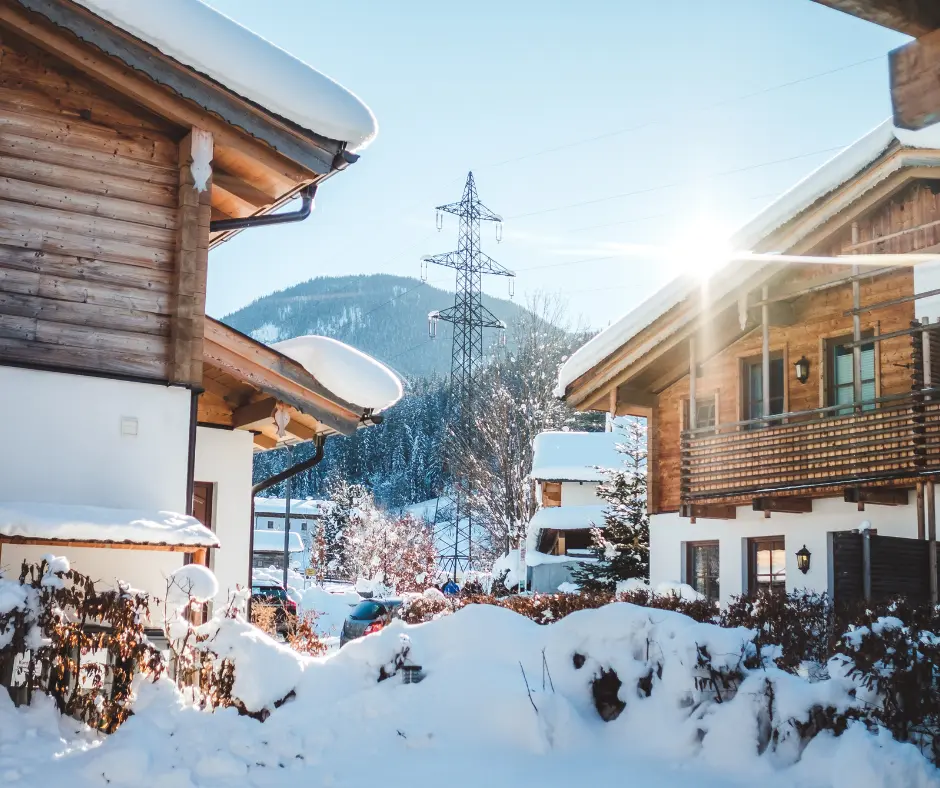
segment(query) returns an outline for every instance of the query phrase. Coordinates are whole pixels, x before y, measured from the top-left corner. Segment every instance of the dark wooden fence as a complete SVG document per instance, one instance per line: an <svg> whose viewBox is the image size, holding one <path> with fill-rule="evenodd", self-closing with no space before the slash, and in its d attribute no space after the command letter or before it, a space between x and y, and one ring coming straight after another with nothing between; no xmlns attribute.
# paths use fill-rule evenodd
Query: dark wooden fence
<svg viewBox="0 0 940 788"><path fill-rule="evenodd" d="M918 539L884 536L875 533L835 532L830 534L833 573L832 590L834 599L839 602L863 601L867 598L877 601L902 596L914 601L930 602L930 579L929 542Z"/></svg>

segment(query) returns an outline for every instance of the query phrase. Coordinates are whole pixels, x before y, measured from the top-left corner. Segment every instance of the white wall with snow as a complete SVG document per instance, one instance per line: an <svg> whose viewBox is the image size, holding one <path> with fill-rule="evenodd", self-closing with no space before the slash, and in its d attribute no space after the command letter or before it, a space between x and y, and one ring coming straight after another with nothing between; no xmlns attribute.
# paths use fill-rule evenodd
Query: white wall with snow
<svg viewBox="0 0 940 788"><path fill-rule="evenodd" d="M134 509L186 511L186 462L189 438L190 393L186 389L79 375L5 367L0 367L0 412L5 413L4 442L10 455L0 475L0 501L34 501Z"/></svg>
<svg viewBox="0 0 940 788"><path fill-rule="evenodd" d="M227 599L229 591L238 586L247 587L249 570L251 521L253 436L247 431L198 427L194 475L196 481L209 482L214 485L213 516L212 527L221 542L221 548L210 551L210 564L219 582L220 591L217 600L221 603Z"/></svg>
<svg viewBox="0 0 940 788"><path fill-rule="evenodd" d="M605 503L597 494L597 484L589 482L563 482L561 496L562 506L580 506L599 505Z"/></svg>
<svg viewBox="0 0 940 788"><path fill-rule="evenodd" d="M695 523L674 513L652 514L650 532L650 581L653 586L661 582L686 581L686 543L717 540L719 544L719 563L721 602L726 603L747 588L747 538L783 536L785 540L787 591L808 589L817 592L829 592L827 532L857 529L865 520L882 535L916 538L915 506L868 506L864 512L859 512L856 505L832 498L813 500L813 513L801 514L775 513L768 519L750 507L738 507L735 520L713 520L698 517ZM797 569L795 553L805 545L811 553L810 570L805 576Z"/></svg>

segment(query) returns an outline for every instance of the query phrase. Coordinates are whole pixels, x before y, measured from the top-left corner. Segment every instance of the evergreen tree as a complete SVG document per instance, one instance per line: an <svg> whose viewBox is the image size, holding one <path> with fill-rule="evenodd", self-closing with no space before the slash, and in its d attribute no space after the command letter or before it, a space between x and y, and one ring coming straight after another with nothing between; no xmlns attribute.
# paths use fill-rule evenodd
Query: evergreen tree
<svg viewBox="0 0 940 788"><path fill-rule="evenodd" d="M606 501L608 507L603 528L593 529L593 549L596 562L580 564L572 573L573 581L587 592L615 591L618 582L635 578L647 579L649 575L649 519L647 507L646 425L641 419L631 419L624 427L626 441L617 447L624 457L623 467L606 471L608 478L598 486L598 495Z"/></svg>
<svg viewBox="0 0 940 788"><path fill-rule="evenodd" d="M361 485L351 484L344 479L337 479L331 484L329 497L331 504L321 523L327 571L330 576L346 578L350 575L349 557L346 551L348 533L353 529L360 507L366 498L371 504L371 496Z"/></svg>

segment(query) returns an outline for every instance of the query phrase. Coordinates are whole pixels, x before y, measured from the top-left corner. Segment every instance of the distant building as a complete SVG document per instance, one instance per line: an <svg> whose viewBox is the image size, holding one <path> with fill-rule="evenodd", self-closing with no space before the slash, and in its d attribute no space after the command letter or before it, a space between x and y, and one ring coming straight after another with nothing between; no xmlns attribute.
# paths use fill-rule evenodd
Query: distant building
<svg viewBox="0 0 940 788"><path fill-rule="evenodd" d="M283 531L256 530L254 536L252 559L252 567L258 569L272 569L283 571L284 567L284 538ZM292 531L288 535L288 553L290 557L290 568L300 572L305 568L302 564L305 553L304 544L299 533Z"/></svg>
<svg viewBox="0 0 940 788"><path fill-rule="evenodd" d="M302 555L297 562L298 570L305 571L309 565L318 523L326 514L332 505L330 501L308 499L291 499L290 516L291 532L301 541ZM254 502L254 525L256 533L261 532L283 533L285 526L286 500L281 498L255 497ZM254 554L258 552L256 544ZM283 543L280 550L283 552Z"/></svg>
<svg viewBox="0 0 940 788"><path fill-rule="evenodd" d="M555 592L561 584L571 581L571 571L577 563L591 559L591 528L603 526L606 504L597 494L597 485L606 479L604 469L618 467L622 464L622 457L615 447L623 438L618 432L542 432L534 439L534 457L530 477L535 484L539 507L528 525L526 557L528 585L532 591Z"/></svg>

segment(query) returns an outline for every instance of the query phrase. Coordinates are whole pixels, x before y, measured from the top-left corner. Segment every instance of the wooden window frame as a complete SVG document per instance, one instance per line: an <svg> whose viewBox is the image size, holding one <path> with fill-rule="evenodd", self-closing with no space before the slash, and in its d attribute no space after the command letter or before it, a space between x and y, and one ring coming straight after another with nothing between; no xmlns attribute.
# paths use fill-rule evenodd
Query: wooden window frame
<svg viewBox="0 0 940 788"><path fill-rule="evenodd" d="M748 412L750 403L749 388L750 382L748 372L749 368L754 365L762 364L762 353L750 353L738 356L739 420L744 421L752 420ZM788 373L789 363L788 345L783 345L769 350L770 361L781 360L783 365L783 401L782 408L784 413L790 412L789 395L790 381Z"/></svg>
<svg viewBox="0 0 940 788"><path fill-rule="evenodd" d="M216 483L211 482L193 481L193 497L192 506L193 516L211 531L215 532L214 523L214 502ZM204 553L205 557L205 566L211 567L212 561L211 548L207 548ZM187 554L184 560L184 564L193 563L193 554ZM204 512L200 511L200 501L204 507Z"/></svg>
<svg viewBox="0 0 940 788"><path fill-rule="evenodd" d="M853 340L853 334L844 332L821 338L821 367L825 369L824 382L821 387L822 407L835 406L835 390L833 385L835 378L835 348ZM861 332L863 340L870 339L873 349L874 390L876 399L881 396L881 385L880 344L876 339L879 331L872 329L866 329ZM852 408L851 404L846 406Z"/></svg>
<svg viewBox="0 0 940 788"><path fill-rule="evenodd" d="M761 544L773 544L779 542L783 544L784 562L784 576L783 583L778 585L781 592L786 593L786 538L784 534L777 535L747 538L747 591L750 596L754 596L758 590L757 575L757 553ZM773 565L771 561L771 576L773 576ZM774 589L773 582L770 589Z"/></svg>
<svg viewBox="0 0 940 788"><path fill-rule="evenodd" d="M720 397L719 390L715 390L712 394L705 394L696 397L696 406L713 400L715 413L715 420L713 426L717 432L720 422ZM689 409L690 401L689 397L681 397L679 405L680 433L689 429ZM697 429L703 426L699 424L696 424Z"/></svg>
<svg viewBox="0 0 940 788"><path fill-rule="evenodd" d="M718 584L718 593L714 601L720 601L720 545L719 540L701 540L685 542L685 556L686 560L685 575L685 582L695 589L694 567L693 555L696 548L705 547L712 547L719 548L719 574L717 578ZM707 600L707 594L704 594Z"/></svg>

